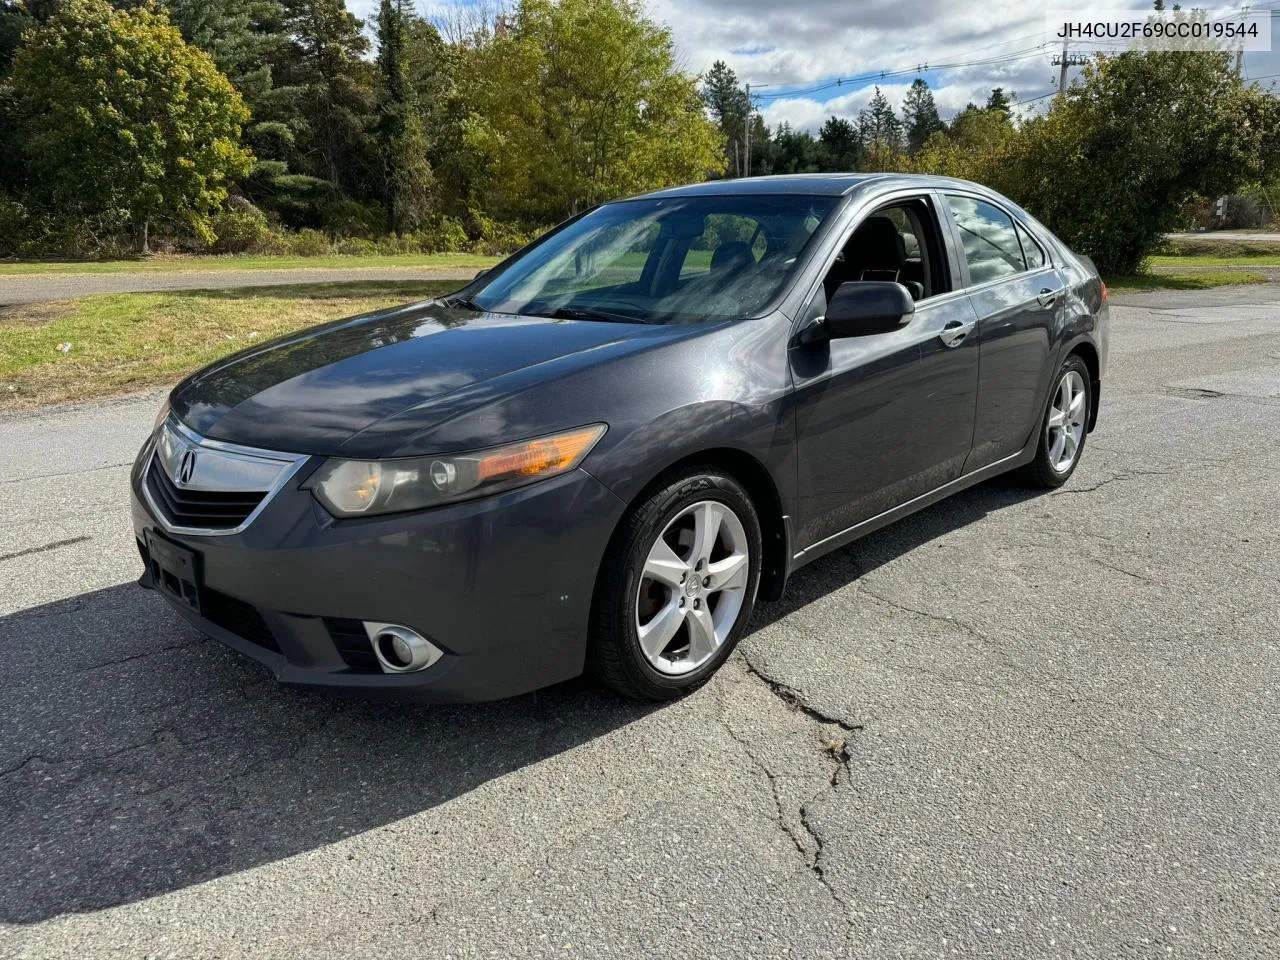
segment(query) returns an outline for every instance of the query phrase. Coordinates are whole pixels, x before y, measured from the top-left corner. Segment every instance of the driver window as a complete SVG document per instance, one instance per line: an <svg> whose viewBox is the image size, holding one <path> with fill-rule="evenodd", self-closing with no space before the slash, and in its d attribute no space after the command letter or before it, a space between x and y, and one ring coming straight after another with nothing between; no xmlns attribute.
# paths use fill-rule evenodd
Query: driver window
<svg viewBox="0 0 1280 960"><path fill-rule="evenodd" d="M842 283L861 281L894 281L905 286L917 302L949 290L937 219L928 199L919 198L899 202L877 209L852 231L824 279L821 298L829 300Z"/></svg>
<svg viewBox="0 0 1280 960"><path fill-rule="evenodd" d="M948 195L947 200L960 233L963 250L968 266L971 285L976 285L1027 271L1027 264L1011 217L993 205L970 197Z"/></svg>

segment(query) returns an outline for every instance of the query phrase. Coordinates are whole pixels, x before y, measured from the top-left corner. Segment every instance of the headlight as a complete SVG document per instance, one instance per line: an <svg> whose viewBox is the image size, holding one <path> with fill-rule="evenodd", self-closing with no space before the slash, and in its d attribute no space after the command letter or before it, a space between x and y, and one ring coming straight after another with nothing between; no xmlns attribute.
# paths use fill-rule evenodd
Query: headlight
<svg viewBox="0 0 1280 960"><path fill-rule="evenodd" d="M168 417L171 411L170 401L166 398L157 415L153 425L153 433L157 430Z"/></svg>
<svg viewBox="0 0 1280 960"><path fill-rule="evenodd" d="M605 424L595 424L555 435L459 455L377 461L333 460L326 462L306 484L329 512L340 518L416 510L502 491L567 472L579 464L608 429Z"/></svg>

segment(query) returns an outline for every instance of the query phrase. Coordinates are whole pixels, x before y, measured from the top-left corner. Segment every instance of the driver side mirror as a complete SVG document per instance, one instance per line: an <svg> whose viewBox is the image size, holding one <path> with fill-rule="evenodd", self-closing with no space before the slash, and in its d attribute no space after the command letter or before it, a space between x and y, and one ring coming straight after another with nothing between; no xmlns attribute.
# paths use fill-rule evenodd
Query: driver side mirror
<svg viewBox="0 0 1280 960"><path fill-rule="evenodd" d="M824 317L813 321L801 331L800 342L807 344L827 339L838 339L887 333L899 329L909 323L915 311L915 302L907 288L900 283L888 281L849 281L840 285L830 300Z"/></svg>

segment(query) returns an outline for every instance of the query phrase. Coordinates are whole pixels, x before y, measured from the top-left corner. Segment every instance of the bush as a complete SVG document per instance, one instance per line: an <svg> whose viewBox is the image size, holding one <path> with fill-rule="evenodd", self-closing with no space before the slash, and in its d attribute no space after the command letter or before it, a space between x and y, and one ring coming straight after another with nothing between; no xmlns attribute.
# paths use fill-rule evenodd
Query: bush
<svg viewBox="0 0 1280 960"><path fill-rule="evenodd" d="M236 204L228 204L229 208L221 210L212 217L211 226L216 238L212 246L214 252L225 253L261 252L261 248L272 232L266 216L249 202L240 199Z"/></svg>
<svg viewBox="0 0 1280 960"><path fill-rule="evenodd" d="M295 255L302 256L324 256L332 253L332 245L328 237L320 231L312 229L303 229L289 238L290 252Z"/></svg>
<svg viewBox="0 0 1280 960"><path fill-rule="evenodd" d="M362 238L345 238L337 242L334 248L336 253L343 255L360 256L366 256L378 253L378 245L373 241Z"/></svg>
<svg viewBox="0 0 1280 960"><path fill-rule="evenodd" d="M326 231L333 237L356 237L371 238L384 234L387 228L386 216L381 207L371 204L362 204L354 200L344 199L329 204L324 208L323 220Z"/></svg>
<svg viewBox="0 0 1280 960"><path fill-rule="evenodd" d="M430 245L430 252L447 252L454 253L466 251L470 245L470 238L462 222L455 218L443 216L432 232L434 238Z"/></svg>
<svg viewBox="0 0 1280 960"><path fill-rule="evenodd" d="M14 256L18 255L27 236L29 225L26 207L20 202L0 196L0 256Z"/></svg>

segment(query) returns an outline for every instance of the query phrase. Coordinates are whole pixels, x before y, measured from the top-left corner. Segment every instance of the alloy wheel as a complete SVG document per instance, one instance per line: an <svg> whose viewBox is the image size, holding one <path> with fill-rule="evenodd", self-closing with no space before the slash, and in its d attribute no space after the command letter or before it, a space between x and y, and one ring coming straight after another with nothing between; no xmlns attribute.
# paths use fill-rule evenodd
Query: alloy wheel
<svg viewBox="0 0 1280 960"><path fill-rule="evenodd" d="M640 580L636 602L636 623L643 657L659 672L672 677L690 673L712 658L728 638L743 607L750 570L748 539L741 519L723 502L706 500L687 506L668 523L649 551Z"/></svg>
<svg viewBox="0 0 1280 960"><path fill-rule="evenodd" d="M1068 370L1058 384L1048 418L1046 428L1049 464L1056 473L1066 473L1074 463L1086 430L1085 421L1087 414L1088 393L1084 379L1077 370Z"/></svg>

